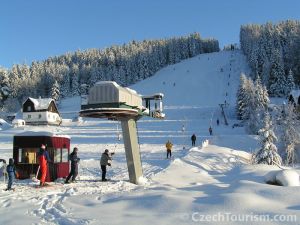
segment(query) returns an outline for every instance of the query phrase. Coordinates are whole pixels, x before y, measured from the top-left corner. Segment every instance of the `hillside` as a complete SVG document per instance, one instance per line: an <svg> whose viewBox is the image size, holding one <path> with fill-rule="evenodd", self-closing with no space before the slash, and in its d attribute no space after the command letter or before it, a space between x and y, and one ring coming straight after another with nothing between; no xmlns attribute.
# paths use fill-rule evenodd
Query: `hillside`
<svg viewBox="0 0 300 225"><path fill-rule="evenodd" d="M239 83L239 77L242 72L247 73L249 72L245 57L241 52L236 50L237 51L223 51L216 53L202 54L190 59L174 65L169 66L159 71L155 75L130 87L142 94L148 94L160 92L164 93L165 95L164 101L166 106L203 106L207 107L216 106L226 100L231 106L235 105L236 93Z"/></svg>

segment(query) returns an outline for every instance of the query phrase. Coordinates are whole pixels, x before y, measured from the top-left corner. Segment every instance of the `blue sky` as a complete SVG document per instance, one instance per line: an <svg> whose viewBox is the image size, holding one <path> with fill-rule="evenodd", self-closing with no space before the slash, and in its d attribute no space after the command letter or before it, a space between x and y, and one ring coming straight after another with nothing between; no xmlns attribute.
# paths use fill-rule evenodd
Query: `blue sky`
<svg viewBox="0 0 300 225"><path fill-rule="evenodd" d="M194 32L199 32L203 38L213 37L219 40L221 48L224 44L237 43L239 40L239 29L241 24L256 23L264 23L268 21L276 22L288 19L300 19L300 1L296 0L207 0L128 0L53 0L46 1L35 0L8 0L0 2L0 66L10 68L12 64L21 63L29 64L34 60L42 60L49 57L75 51L79 49L100 48L108 47L115 44L122 44L133 40L154 39L185 35Z"/></svg>

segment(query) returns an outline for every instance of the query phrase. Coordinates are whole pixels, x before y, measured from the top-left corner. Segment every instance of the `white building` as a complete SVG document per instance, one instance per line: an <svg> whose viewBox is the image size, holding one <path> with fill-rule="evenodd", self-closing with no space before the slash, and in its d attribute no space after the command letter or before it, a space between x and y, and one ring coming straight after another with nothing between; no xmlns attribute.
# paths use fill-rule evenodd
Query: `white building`
<svg viewBox="0 0 300 225"><path fill-rule="evenodd" d="M39 125L60 125L62 120L54 100L50 98L41 99L43 98L36 99L32 98L29 97L23 104L23 119L25 120L26 124Z"/></svg>

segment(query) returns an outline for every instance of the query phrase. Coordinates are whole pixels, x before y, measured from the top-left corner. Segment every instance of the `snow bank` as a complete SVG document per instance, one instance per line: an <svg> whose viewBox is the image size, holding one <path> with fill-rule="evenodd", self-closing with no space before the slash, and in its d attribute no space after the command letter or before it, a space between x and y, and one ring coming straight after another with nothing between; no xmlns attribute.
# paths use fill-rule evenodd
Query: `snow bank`
<svg viewBox="0 0 300 225"><path fill-rule="evenodd" d="M290 169L285 169L287 170L282 170L277 173L276 176L276 181L283 186L299 186L299 175L297 171Z"/></svg>
<svg viewBox="0 0 300 225"><path fill-rule="evenodd" d="M206 139L206 140L202 142L202 148L207 147L209 143L209 140Z"/></svg>
<svg viewBox="0 0 300 225"><path fill-rule="evenodd" d="M139 184L137 185L148 185L149 183L148 179L142 176L140 177L139 178L137 183Z"/></svg>
<svg viewBox="0 0 300 225"><path fill-rule="evenodd" d="M266 183L284 186L300 186L299 177L299 176L298 172L292 169L283 169L285 170L273 171L272 171L265 175L265 179Z"/></svg>

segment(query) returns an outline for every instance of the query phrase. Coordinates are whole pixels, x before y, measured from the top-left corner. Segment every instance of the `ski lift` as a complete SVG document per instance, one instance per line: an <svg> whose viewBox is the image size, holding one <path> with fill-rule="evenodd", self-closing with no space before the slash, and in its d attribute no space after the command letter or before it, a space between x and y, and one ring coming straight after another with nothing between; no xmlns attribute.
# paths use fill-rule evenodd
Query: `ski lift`
<svg viewBox="0 0 300 225"><path fill-rule="evenodd" d="M143 114L150 116L154 118L164 119L165 118L165 114L163 112L163 108L162 99L164 95L161 93L157 93L152 95L146 96L142 96L142 98L144 102L145 108L143 112L145 113ZM151 101L154 101L154 109L151 108Z"/></svg>

